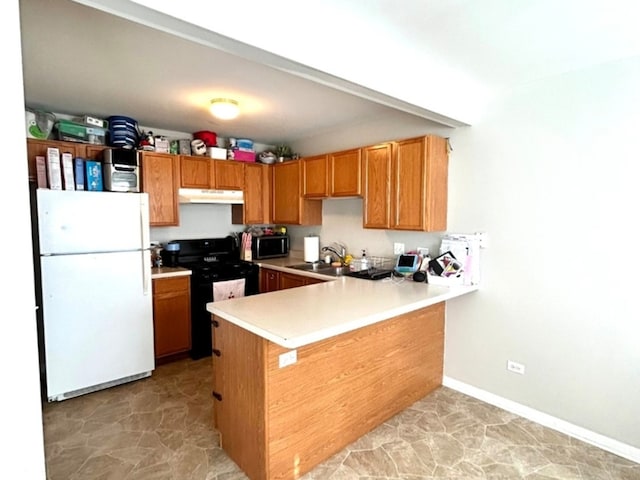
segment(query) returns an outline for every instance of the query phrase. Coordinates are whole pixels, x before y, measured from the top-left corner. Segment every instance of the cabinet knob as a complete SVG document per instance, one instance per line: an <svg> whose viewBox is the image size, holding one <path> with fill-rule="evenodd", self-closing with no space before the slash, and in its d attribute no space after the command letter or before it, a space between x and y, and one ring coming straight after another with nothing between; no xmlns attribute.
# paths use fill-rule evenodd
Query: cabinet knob
<svg viewBox="0 0 640 480"><path fill-rule="evenodd" d="M221 355L221 351L218 349L214 349L213 348L212 353L218 357L222 356Z"/></svg>
<svg viewBox="0 0 640 480"><path fill-rule="evenodd" d="M221 401L222 401L222 395L214 391L212 391L212 395L216 400Z"/></svg>
<svg viewBox="0 0 640 480"><path fill-rule="evenodd" d="M217 320L213 319L212 320L212 325L214 328L218 328L219 326L219 322Z"/></svg>

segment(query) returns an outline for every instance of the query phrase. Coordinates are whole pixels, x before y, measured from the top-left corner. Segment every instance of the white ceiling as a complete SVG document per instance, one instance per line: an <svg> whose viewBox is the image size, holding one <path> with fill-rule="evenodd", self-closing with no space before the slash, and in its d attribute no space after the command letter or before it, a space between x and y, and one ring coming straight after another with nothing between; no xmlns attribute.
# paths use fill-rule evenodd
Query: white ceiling
<svg viewBox="0 0 640 480"><path fill-rule="evenodd" d="M158 0L20 0L26 106L75 115L128 115L143 125L184 132L212 130L223 136L249 137L260 143L291 142L393 113L394 122L408 115L425 119L425 130L436 123L454 127L473 123L498 95L539 79L631 56L640 55L640 8L635 1L509 0L327 0L315 3L286 0L267 2L244 0L214 2ZM206 110L210 98L229 95L241 101L243 115L232 122L215 121Z"/></svg>

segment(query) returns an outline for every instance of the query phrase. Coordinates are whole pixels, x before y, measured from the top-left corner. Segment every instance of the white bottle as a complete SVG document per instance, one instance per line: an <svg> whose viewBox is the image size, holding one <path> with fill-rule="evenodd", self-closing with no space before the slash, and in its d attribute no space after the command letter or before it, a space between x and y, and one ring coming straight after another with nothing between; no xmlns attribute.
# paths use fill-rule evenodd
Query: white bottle
<svg viewBox="0 0 640 480"><path fill-rule="evenodd" d="M368 259L366 256L366 252L363 248L362 252L361 265L361 270L365 270L369 268L369 264Z"/></svg>

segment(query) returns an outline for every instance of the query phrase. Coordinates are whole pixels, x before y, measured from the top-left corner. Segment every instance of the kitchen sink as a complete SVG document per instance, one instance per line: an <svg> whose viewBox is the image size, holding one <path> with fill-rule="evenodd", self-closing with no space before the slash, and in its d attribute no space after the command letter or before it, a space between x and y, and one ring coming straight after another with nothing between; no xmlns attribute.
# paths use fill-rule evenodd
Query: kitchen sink
<svg viewBox="0 0 640 480"><path fill-rule="evenodd" d="M348 267L344 266L339 267L335 267L325 263L321 263L307 263L299 264L287 265L287 268L317 273L330 276L341 276L348 272Z"/></svg>

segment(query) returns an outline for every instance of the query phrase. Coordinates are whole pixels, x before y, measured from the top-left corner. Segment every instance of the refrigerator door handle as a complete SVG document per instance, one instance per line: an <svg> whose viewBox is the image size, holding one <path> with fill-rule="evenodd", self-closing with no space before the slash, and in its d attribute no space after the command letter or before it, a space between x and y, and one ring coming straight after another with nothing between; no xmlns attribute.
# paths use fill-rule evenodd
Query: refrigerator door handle
<svg viewBox="0 0 640 480"><path fill-rule="evenodd" d="M141 232L142 252L143 285L143 295L149 295L151 291L151 261L149 252L150 247L149 214L149 207L147 194L141 196L140 209Z"/></svg>
<svg viewBox="0 0 640 480"><path fill-rule="evenodd" d="M150 294L151 288L151 269L149 265L146 260L149 256L148 251L144 249L141 253L142 260L143 276L143 293L145 296Z"/></svg>

